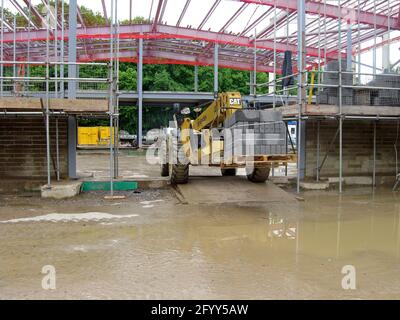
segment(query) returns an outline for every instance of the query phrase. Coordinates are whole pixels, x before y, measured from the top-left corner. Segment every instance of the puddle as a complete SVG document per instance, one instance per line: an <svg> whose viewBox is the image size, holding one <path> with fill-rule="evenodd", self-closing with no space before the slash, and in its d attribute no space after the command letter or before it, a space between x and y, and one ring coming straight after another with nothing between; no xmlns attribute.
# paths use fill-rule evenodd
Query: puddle
<svg viewBox="0 0 400 320"><path fill-rule="evenodd" d="M341 196L327 192L305 193L303 202L275 202L264 205L233 204L211 205L181 205L158 194L144 200L128 199L121 208L115 206L101 207L104 213L88 208L84 197L45 212L64 211L95 211L83 213L57 213L4 221L0 225L0 262L0 279L7 284L0 289L0 298L67 298L144 299L149 296L166 299L399 299L400 292L400 193L386 192L374 195L349 190L348 194ZM49 264L54 265L60 277L60 290L50 293L39 290L41 267ZM349 264L356 268L357 290L342 290L342 268ZM40 222L99 221L83 227L78 223L60 223L49 225L30 223L12 224L20 222ZM9 205L7 210L15 210L14 205ZM124 219L138 216L138 219Z"/></svg>

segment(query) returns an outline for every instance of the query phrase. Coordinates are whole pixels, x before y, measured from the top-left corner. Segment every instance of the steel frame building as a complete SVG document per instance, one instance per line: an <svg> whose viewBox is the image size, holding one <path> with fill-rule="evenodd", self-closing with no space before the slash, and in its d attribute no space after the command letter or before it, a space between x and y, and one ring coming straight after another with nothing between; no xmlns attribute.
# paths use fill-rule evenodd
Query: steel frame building
<svg viewBox="0 0 400 320"><path fill-rule="evenodd" d="M141 24L135 23L132 13L136 1L101 0L105 25L88 26L76 0L69 0L69 13L65 12L64 0L56 1L54 9L47 0L41 0L47 10L45 14L38 12L30 0L1 0L0 23L0 98L16 94L27 96L42 95L46 102L45 119L50 118L49 102L52 96L73 99L86 95L85 90L77 90L77 83L106 84L109 98L109 111L110 127L118 126L118 104L124 94L134 94L138 107L138 141L141 142L143 105L145 94L143 90L143 64L178 64L191 65L195 67L194 91L191 95L198 95L197 66L214 66L213 93L208 93L207 100L218 92L218 68L229 68L250 71L248 100L255 102L263 98L274 107L289 103L289 99L281 98L289 95L290 89L297 90L297 97L289 97L296 100L298 111L288 118L298 121L299 135L303 133L302 124L310 117L304 115L308 102L308 94L315 89L317 95L326 85L322 84L322 79L328 72L324 67L330 61L339 60L338 81L337 87L339 92L338 111L334 118L339 120L340 162L339 177L340 191L342 191L342 164L343 122L347 118L343 111L342 90L347 87L368 88L360 79L364 76L373 78L384 69L393 69L398 64L390 65L390 46L400 40L400 0L232 0L217 0L203 1L210 4L198 25L184 25L185 18L196 13L190 11L195 0L151 0L148 17ZM123 93L118 88L119 62L137 62L137 91L133 93ZM294 85L285 90L279 89L282 79L275 76L280 75L285 51L291 51L294 55L292 76L297 78ZM107 66L109 76L99 79L89 79L79 78L78 65ZM42 82L44 90L40 93L24 89L22 93L7 89L19 83ZM110 179L117 175L117 146L110 145ZM16 18L6 17L4 8L17 12L26 19L26 27L17 27ZM29 71L31 65L44 65L47 73L42 77L30 76ZM173 6L178 15L175 21L164 21L167 6ZM226 10L228 5L232 14L227 20L216 23L218 10ZM123 5L130 13L129 20L122 25L117 13ZM268 83L257 83L256 72L269 72L270 76ZM343 85L342 78L347 72L356 79L352 85ZM302 143L298 145L298 169L303 163ZM372 52L373 58L370 64L361 59L366 52ZM308 78L313 72L317 74L316 84L310 86ZM382 52L384 62L382 68L378 68L378 50ZM263 96L258 92L260 87L269 87L269 93ZM297 190L300 191L301 170L297 172ZM243 16L245 23L241 30L236 24ZM5 68L12 68L13 76L5 76ZM26 75L18 75L20 66L26 70ZM341 67L343 59L347 61L348 68ZM51 184L49 163L48 185ZM68 76L64 76L64 68L68 68ZM362 71L364 67L370 68L371 72ZM400 114L390 119L398 121ZM178 92L170 98L177 99ZM54 70L54 76L50 76L50 70ZM64 82L69 85L66 91ZM385 87L389 90L399 90Z"/></svg>

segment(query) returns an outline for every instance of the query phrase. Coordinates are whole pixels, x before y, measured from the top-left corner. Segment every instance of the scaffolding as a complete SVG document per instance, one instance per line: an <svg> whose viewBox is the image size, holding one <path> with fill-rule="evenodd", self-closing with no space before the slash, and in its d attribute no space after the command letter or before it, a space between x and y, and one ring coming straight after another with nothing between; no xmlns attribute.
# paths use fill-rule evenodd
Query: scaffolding
<svg viewBox="0 0 400 320"><path fill-rule="evenodd" d="M113 180L118 174L117 166L118 162L117 131L113 129L118 127L118 107L115 107L118 82L118 64L114 47L118 48L117 34L117 11L112 16L110 23L110 53L111 60L103 62L83 62L77 61L76 56L77 47L75 34L77 29L77 12L78 8L76 0L69 0L68 43L68 57L64 55L66 25L64 0L56 1L54 9L48 2L44 2L46 11L42 17L33 8L31 1L26 1L29 14L22 14L27 20L28 41L24 49L26 54L21 60L21 55L17 54L17 24L16 15L13 16L13 25L6 22L4 11L5 11L4 0L2 0L0 11L1 20L0 49L0 99L7 97L26 98L34 97L40 99L42 106L42 111L0 111L1 116L44 117L46 136L47 189L52 187L50 119L55 117L56 145L56 166L55 171L56 181L60 180L59 122L59 117L68 117L68 112L51 110L51 99L77 99L77 88L88 85L97 88L108 89L109 93L108 103L109 109L106 115L94 115L83 112L80 114L89 117L110 117L110 132L115 132L115 138L110 137L110 181L111 197L113 193ZM37 48L31 41L31 27L38 29L31 17L31 11L42 19L45 29L41 29L46 35L41 59L32 59L32 50ZM98 68L101 72L104 68L106 74L102 77L80 77L78 69L83 67ZM76 178L76 165L74 159L69 163L70 177ZM31 75L32 66L43 66L42 75ZM6 43L4 36L10 33L11 30L13 34L13 40L11 46ZM19 5L17 1L11 1L21 14L25 12ZM73 150L69 147L69 151L75 155L76 145L72 143ZM12 55L8 57L4 55L8 50L12 50ZM64 73L65 67L68 67L68 76Z"/></svg>
<svg viewBox="0 0 400 320"><path fill-rule="evenodd" d="M394 70L400 61L390 64L390 47L400 41L400 0L335 0L238 0L234 1L218 0L204 1L203 13L194 12L192 0L176 2L160 0L137 4L149 10L148 19L138 22L131 18L136 6L129 0L129 21L122 24L118 16L118 0L101 1L105 23L101 25L87 25L76 0L69 0L70 11L68 26L64 20L64 1L55 1L55 10L45 1L47 12L45 16L39 14L29 0L13 0L8 3L28 21L25 28L17 28L15 16L11 21L5 17L3 8L5 0L1 0L0 96L15 95L17 90L22 95L38 94L29 90L31 84L42 83L47 110L50 97L65 97L66 92L64 82L68 84L68 98L75 98L88 89L97 92L104 91L106 84L109 97L109 112L110 128L118 127L118 108L121 92L118 87L119 61L137 63L138 144L141 148L144 94L143 89L143 64L180 64L191 65L195 67L194 94L198 91L198 66L214 66L213 96L218 92L219 84L218 69L222 67L250 71L249 91L254 107L264 97L271 98L271 108L297 106L297 111L285 119L298 121L297 156L297 191L300 192L300 182L304 177L305 157L304 124L311 119L318 121L325 119L337 120L339 124L337 135L339 139L339 191L343 192L343 122L354 119L373 121L381 119L398 121L399 116L381 117L377 116L347 115L343 107L349 105L394 106L400 105L400 77ZM76 75L76 68L81 64L93 64L101 66L107 60L108 79L83 79ZM110 146L110 180L118 176L118 143ZM319 105L322 111L325 106L334 105L338 107L335 114L308 115L306 111L310 105ZM42 77L31 77L29 65L46 65L46 75ZM283 74L282 70L287 52L292 54L292 72ZM318 181L327 155L321 160L318 147L316 177ZM168 9L171 5L178 14L175 21L165 21ZM257 75L261 71L270 75L267 83L257 83ZM24 64L28 66L26 74L18 77L18 67ZM373 180L375 186L376 136L374 142L374 169ZM12 67L13 76L5 76L4 69L8 66ZM378 55L381 51L383 58L382 68L378 67ZM372 52L372 63L364 61L363 57ZM218 23L213 23L217 15L228 18ZM29 83L28 90L20 90L21 83ZM64 66L68 66L68 77L64 76ZM270 89L268 94L259 93L264 88ZM25 61L18 61L17 57L24 57ZM68 51L64 43L68 38ZM46 120L51 115L46 111ZM26 7L22 8L21 1Z"/></svg>

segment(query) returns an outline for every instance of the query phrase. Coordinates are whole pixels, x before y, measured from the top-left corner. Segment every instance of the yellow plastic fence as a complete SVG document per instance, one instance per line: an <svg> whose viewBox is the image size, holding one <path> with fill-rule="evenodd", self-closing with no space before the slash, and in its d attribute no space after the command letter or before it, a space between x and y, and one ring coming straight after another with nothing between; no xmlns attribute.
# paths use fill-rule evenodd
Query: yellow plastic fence
<svg viewBox="0 0 400 320"><path fill-rule="evenodd" d="M108 127L79 127L78 130L78 145L89 145L93 146L100 145L109 145L110 141L110 128ZM113 128L113 133L112 140L114 143L114 130Z"/></svg>

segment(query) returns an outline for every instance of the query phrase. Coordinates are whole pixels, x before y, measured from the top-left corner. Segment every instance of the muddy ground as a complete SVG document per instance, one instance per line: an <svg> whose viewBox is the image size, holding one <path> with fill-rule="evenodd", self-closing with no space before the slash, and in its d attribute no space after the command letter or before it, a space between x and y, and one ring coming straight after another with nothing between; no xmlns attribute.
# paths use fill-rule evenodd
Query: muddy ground
<svg viewBox="0 0 400 320"><path fill-rule="evenodd" d="M373 194L371 188L349 188L341 197L336 191L303 193L304 201L277 201L261 203L241 201L225 203L222 197L220 203L183 204L171 187L157 190L143 190L139 193L125 193L127 199L115 201L104 200L102 192L85 194L70 200L41 200L37 193L0 195L0 299L12 298L21 299L73 299L259 299L400 299L400 208L399 195L386 189L379 189ZM350 264L356 268L356 290L343 290L341 268ZM42 268L46 265L54 266L56 273L56 290L42 289Z"/></svg>

